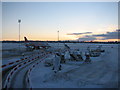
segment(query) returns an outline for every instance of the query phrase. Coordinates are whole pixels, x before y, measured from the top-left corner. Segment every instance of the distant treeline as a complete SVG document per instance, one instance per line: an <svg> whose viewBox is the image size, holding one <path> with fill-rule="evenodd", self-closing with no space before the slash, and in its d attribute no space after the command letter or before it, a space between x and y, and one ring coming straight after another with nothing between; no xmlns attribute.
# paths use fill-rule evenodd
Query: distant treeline
<svg viewBox="0 0 120 90"><path fill-rule="evenodd" d="M105 44L120 44L120 42L119 41L115 41L101 42L97 42L93 41L89 42L81 41L71 41L67 40L69 41L29 41L32 42L42 42L55 43L59 43L57 42L62 43L92 43ZM0 41L0 42L5 43L24 43L26 41Z"/></svg>

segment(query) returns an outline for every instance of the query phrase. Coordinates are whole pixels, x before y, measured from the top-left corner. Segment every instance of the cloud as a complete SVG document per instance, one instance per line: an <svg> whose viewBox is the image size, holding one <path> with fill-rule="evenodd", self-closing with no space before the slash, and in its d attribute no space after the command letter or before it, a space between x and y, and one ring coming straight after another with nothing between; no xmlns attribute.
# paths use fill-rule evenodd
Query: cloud
<svg viewBox="0 0 120 90"><path fill-rule="evenodd" d="M120 39L120 37L117 36L120 34L120 30L119 29L113 32L108 32L105 34L92 35L92 36L99 37L103 37L102 41L103 40L112 39Z"/></svg>
<svg viewBox="0 0 120 90"><path fill-rule="evenodd" d="M118 36L120 33L120 29L117 30L112 32L106 32L106 34L98 34L90 35L86 35L81 38L78 38L78 40L83 41L88 41L97 40L101 40L114 39L120 39L120 37ZM102 38L101 39L101 37L102 37Z"/></svg>
<svg viewBox="0 0 120 90"><path fill-rule="evenodd" d="M97 38L92 36L90 36L88 37L78 38L79 41L90 41L97 40Z"/></svg>
<svg viewBox="0 0 120 90"><path fill-rule="evenodd" d="M84 32L82 33L69 33L66 35L78 35L87 34L91 34L93 32Z"/></svg>

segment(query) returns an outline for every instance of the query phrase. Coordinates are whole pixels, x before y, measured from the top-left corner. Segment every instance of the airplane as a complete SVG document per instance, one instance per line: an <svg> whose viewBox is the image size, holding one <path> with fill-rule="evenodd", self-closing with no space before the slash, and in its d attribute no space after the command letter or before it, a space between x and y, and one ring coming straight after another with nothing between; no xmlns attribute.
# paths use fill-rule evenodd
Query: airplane
<svg viewBox="0 0 120 90"><path fill-rule="evenodd" d="M26 46L28 50L41 49L47 49L51 47L47 44L49 43L43 42L33 42L27 41L29 40L25 37L24 36L25 42L25 46Z"/></svg>

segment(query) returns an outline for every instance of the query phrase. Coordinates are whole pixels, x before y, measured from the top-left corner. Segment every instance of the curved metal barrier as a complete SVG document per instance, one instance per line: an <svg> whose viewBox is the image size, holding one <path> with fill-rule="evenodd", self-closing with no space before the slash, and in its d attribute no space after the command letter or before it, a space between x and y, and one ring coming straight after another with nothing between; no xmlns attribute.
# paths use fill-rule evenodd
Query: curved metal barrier
<svg viewBox="0 0 120 90"><path fill-rule="evenodd" d="M35 60L40 58L40 56L45 55L44 54L40 55L35 56L37 55L32 55L33 58L30 59L29 57L26 61L19 64L11 70L6 79L4 84L3 88L10 88L10 83L12 78L17 71L18 70L23 67L27 64L28 64ZM40 54L39 52L38 54ZM30 57L31 57L31 56L30 55Z"/></svg>

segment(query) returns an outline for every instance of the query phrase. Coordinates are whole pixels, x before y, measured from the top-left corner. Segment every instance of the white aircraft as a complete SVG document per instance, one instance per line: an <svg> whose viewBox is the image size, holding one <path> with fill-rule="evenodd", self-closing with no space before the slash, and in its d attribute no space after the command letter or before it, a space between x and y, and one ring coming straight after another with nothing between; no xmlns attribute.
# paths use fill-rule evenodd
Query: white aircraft
<svg viewBox="0 0 120 90"><path fill-rule="evenodd" d="M28 47L26 48L31 50L38 49L46 49L50 48L50 47L47 42L32 42L28 41L26 37L24 37L25 41L25 46Z"/></svg>

